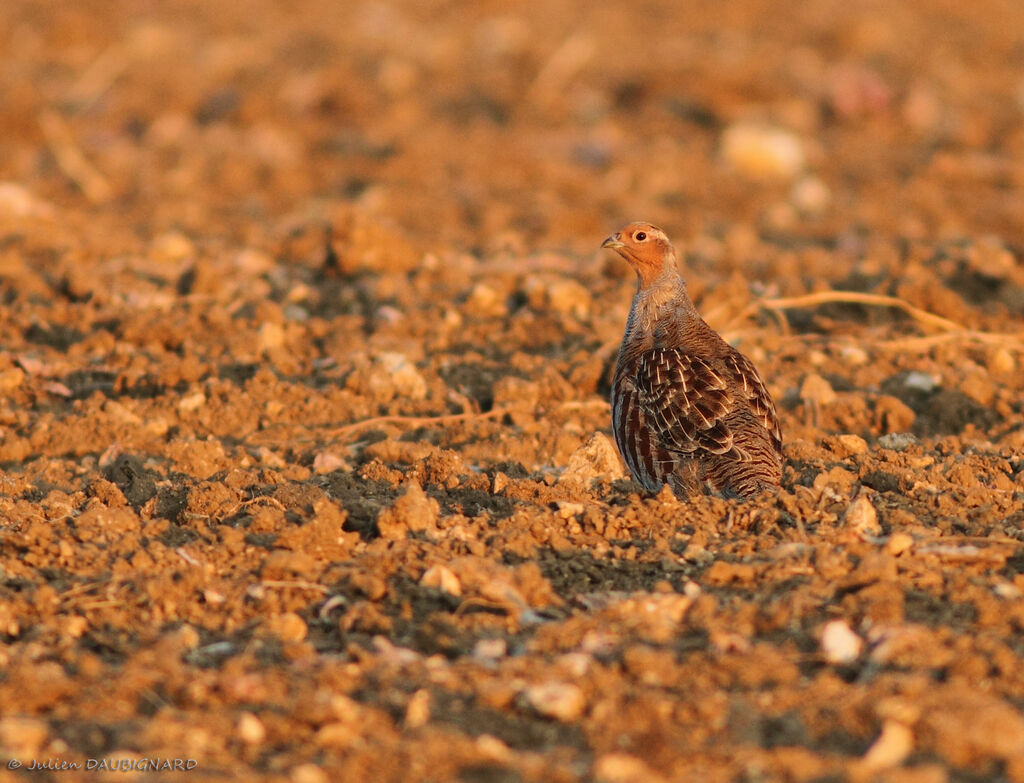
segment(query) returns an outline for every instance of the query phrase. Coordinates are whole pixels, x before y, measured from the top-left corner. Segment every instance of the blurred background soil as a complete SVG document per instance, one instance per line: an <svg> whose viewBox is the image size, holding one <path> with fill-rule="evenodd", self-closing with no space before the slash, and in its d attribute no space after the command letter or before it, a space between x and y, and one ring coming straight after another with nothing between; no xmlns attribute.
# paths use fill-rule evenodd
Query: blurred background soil
<svg viewBox="0 0 1024 783"><path fill-rule="evenodd" d="M137 779L321 781L871 781L925 783L1024 780L1024 6L1016 2L532 2L6 1L0 9L0 777L20 780L31 763L193 758L193 772L144 773ZM608 378L633 290L629 269L596 249L605 236L634 218L657 222L677 241L691 292L708 320L757 363L780 407L788 457L781 491L749 502L647 496L626 478L609 438ZM125 779L125 772L34 772L36 779Z"/></svg>

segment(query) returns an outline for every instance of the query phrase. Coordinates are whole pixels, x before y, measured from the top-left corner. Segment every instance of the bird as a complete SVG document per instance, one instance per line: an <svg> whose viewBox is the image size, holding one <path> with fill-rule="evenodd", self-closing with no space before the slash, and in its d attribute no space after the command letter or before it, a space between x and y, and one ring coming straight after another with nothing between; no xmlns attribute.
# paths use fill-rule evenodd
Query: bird
<svg viewBox="0 0 1024 783"><path fill-rule="evenodd" d="M635 480L648 491L658 492L666 483L681 501L705 493L727 498L749 498L779 485L783 460L782 435L775 404L754 364L726 341L699 316L679 271L676 251L663 230L647 222L632 222L603 241L601 248L611 249L627 261L636 272L637 284L616 364L611 389L612 428L618 449Z"/></svg>

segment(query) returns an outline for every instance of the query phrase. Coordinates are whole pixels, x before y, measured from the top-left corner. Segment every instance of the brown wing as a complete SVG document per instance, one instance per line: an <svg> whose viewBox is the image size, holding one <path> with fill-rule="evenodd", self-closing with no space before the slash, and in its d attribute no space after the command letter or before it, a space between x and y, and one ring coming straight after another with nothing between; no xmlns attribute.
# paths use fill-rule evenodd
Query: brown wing
<svg viewBox="0 0 1024 783"><path fill-rule="evenodd" d="M741 390L749 404L750 409L762 424L771 437L773 447L778 454L782 455L782 434L776 409L773 401L758 372L749 359L737 351L733 351L726 359L727 366L733 371L736 391Z"/></svg>
<svg viewBox="0 0 1024 783"><path fill-rule="evenodd" d="M702 359L672 348L664 349L658 348L643 354L638 361L635 382L638 400L645 419L655 432L661 446L674 452L689 453L703 451L724 455L734 448L733 434L723 419L735 403L726 379Z"/></svg>

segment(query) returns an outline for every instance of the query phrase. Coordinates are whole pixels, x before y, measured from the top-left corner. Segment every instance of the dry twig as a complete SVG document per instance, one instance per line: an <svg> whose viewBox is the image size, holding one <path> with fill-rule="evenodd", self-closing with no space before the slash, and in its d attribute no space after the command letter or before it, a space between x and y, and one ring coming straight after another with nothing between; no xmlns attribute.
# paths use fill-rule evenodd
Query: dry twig
<svg viewBox="0 0 1024 783"><path fill-rule="evenodd" d="M968 331L965 327L953 321L934 314L917 307L902 299L890 296L848 291L823 291L800 296L761 300L750 304L734 319L733 323L742 322L762 308L777 312L787 309L813 307L830 303L845 303L892 307L902 310L923 325L949 332L958 331Z"/></svg>
<svg viewBox="0 0 1024 783"><path fill-rule="evenodd" d="M872 347L888 350L917 350L952 341L962 340L1000 346L1014 350L1024 350L1024 334L1006 333L991 333L970 329L956 322L917 307L902 299L896 297L848 291L825 291L800 296L762 300L748 305L730 322L729 327L736 327L761 309L765 309L776 317L785 336L789 336L784 310L818 306L829 303L848 303L897 308L905 312L922 326L939 330L940 334L918 337L904 338L873 343ZM731 334L737 331L732 328L726 328Z"/></svg>

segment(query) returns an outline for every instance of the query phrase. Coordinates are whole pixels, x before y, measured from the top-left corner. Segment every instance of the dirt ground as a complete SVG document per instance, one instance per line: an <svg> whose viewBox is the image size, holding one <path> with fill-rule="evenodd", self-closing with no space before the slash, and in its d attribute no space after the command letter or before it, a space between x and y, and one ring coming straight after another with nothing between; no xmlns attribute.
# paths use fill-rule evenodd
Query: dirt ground
<svg viewBox="0 0 1024 783"><path fill-rule="evenodd" d="M441 2L4 0L0 23L0 780L521 781L785 781L915 783L1024 781L1024 3L1006 0L873 2ZM648 496L627 479L609 438L608 381L634 285L623 261L597 249L603 237L635 218L661 224L678 243L691 291L706 319L757 363L780 407L787 459L780 492L745 502Z"/></svg>

